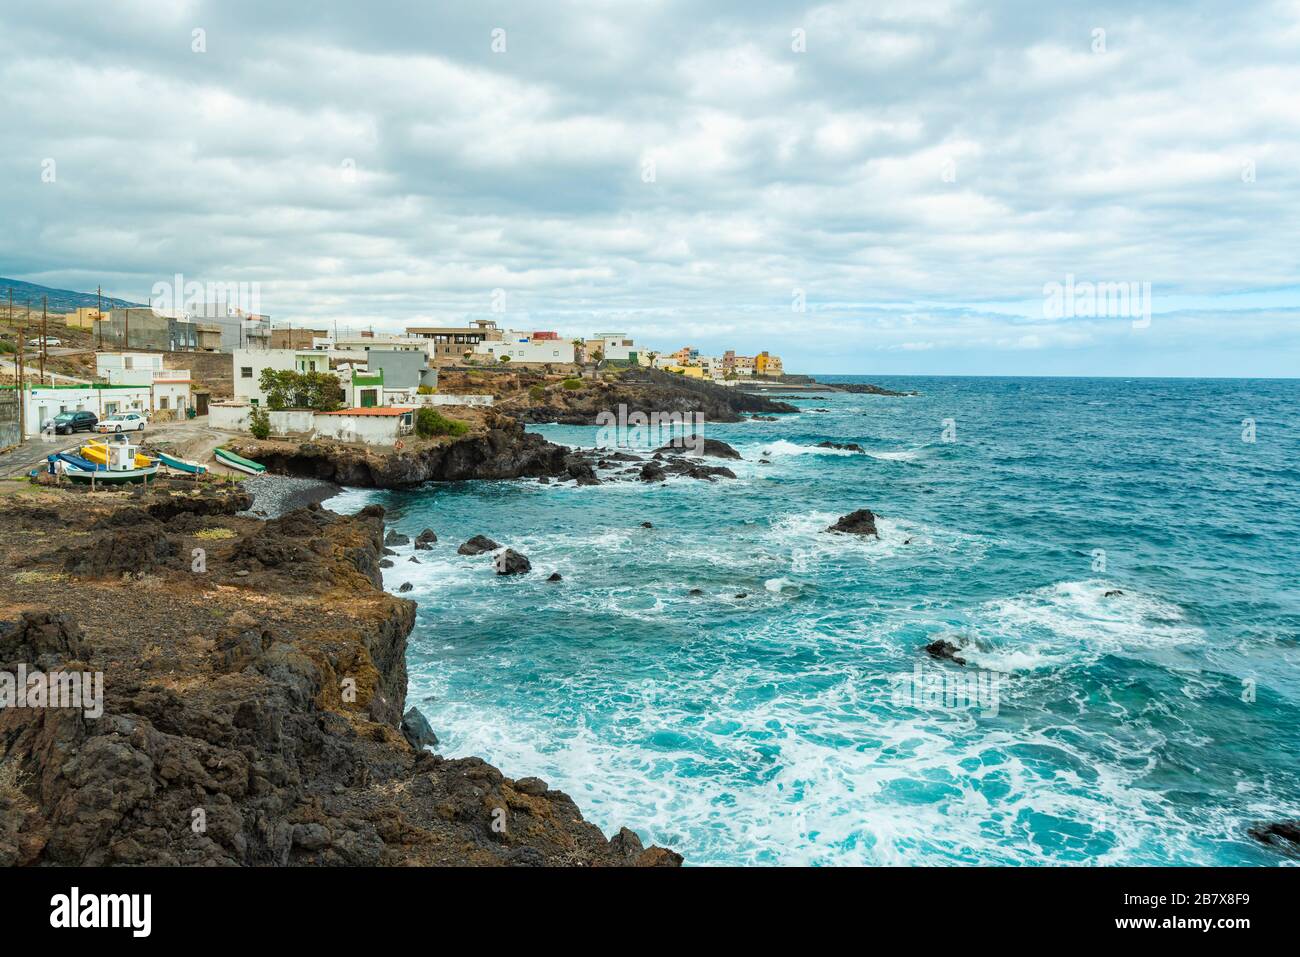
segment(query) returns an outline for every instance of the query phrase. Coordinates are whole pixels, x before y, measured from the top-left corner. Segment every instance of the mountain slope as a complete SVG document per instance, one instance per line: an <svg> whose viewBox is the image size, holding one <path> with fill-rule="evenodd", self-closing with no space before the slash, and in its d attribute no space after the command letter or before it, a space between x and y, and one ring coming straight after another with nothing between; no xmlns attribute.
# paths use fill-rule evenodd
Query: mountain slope
<svg viewBox="0 0 1300 957"><path fill-rule="evenodd" d="M43 295L48 297L48 308L51 313L66 313L80 307L95 307L100 301L94 292L86 293L54 288L17 280L0 277L0 305L7 305L10 289L15 307L30 305L35 309L40 309ZM128 306L137 306L141 304L105 296L102 301L104 308L118 308Z"/></svg>

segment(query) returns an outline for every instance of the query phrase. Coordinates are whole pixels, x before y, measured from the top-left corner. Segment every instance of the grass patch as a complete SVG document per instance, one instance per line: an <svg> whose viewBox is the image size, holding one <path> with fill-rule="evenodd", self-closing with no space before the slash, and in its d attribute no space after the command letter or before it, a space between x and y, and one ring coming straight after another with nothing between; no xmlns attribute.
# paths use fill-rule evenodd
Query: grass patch
<svg viewBox="0 0 1300 957"><path fill-rule="evenodd" d="M418 411L415 422L415 431L421 438L430 438L440 436L461 436L468 432L469 426L463 422L445 417L434 409L429 407L423 407Z"/></svg>
<svg viewBox="0 0 1300 957"><path fill-rule="evenodd" d="M545 394L545 389L542 385L535 384L529 388L528 393L531 399L536 400L540 400L544 398Z"/></svg>
<svg viewBox="0 0 1300 957"><path fill-rule="evenodd" d="M15 572L14 578L17 583L24 584L52 583L66 580L67 576L60 572L30 571Z"/></svg>
<svg viewBox="0 0 1300 957"><path fill-rule="evenodd" d="M236 537L237 533L230 529L222 527L215 527L217 528L206 529L196 532L194 537L201 540L210 541L214 541L227 540Z"/></svg>
<svg viewBox="0 0 1300 957"><path fill-rule="evenodd" d="M577 378L567 378L562 383L562 387L567 390L573 391L582 388L582 381Z"/></svg>

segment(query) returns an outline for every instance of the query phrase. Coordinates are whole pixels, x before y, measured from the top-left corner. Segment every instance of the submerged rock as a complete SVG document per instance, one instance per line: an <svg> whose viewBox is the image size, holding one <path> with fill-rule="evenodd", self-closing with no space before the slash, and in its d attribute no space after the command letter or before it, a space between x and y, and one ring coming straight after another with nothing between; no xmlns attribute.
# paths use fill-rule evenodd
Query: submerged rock
<svg viewBox="0 0 1300 957"><path fill-rule="evenodd" d="M865 448L855 443L838 443L829 441L818 442L816 447L856 452L860 453L865 452Z"/></svg>
<svg viewBox="0 0 1300 957"><path fill-rule="evenodd" d="M472 538L461 545L458 549L458 554L465 555L476 555L491 551L495 551L501 547L499 544L483 535L477 535Z"/></svg>
<svg viewBox="0 0 1300 957"><path fill-rule="evenodd" d="M412 583L408 582L404 582L398 589L398 593L405 593L409 592L414 589Z"/></svg>
<svg viewBox="0 0 1300 957"><path fill-rule="evenodd" d="M554 571L547 579L548 582L558 582L562 581L562 577L560 573Z"/></svg>
<svg viewBox="0 0 1300 957"><path fill-rule="evenodd" d="M418 550L429 550L438 540L436 534L430 529L426 528L419 533L415 540L415 548Z"/></svg>
<svg viewBox="0 0 1300 957"><path fill-rule="evenodd" d="M504 552L496 557L495 562L496 571L498 575L511 575L527 573L531 570L531 563L527 557L511 548L507 548Z"/></svg>
<svg viewBox="0 0 1300 957"><path fill-rule="evenodd" d="M662 466L655 462L646 462L642 467L639 474L640 480L644 482L661 482L666 481L667 474Z"/></svg>
<svg viewBox="0 0 1300 957"><path fill-rule="evenodd" d="M925 646L925 651L935 660L949 660L959 665L966 665L966 660L957 654L962 650L959 646L945 640L939 639Z"/></svg>
<svg viewBox="0 0 1300 957"><path fill-rule="evenodd" d="M1300 854L1300 820L1291 820L1258 825L1248 829L1249 836L1260 843L1268 847L1280 849L1293 854Z"/></svg>
<svg viewBox="0 0 1300 957"><path fill-rule="evenodd" d="M827 527L826 531L858 535L879 537L875 521L876 517L869 509L860 509L841 517L833 526Z"/></svg>
<svg viewBox="0 0 1300 957"><path fill-rule="evenodd" d="M385 536L383 541L385 546L400 545L405 545L410 544L410 540L409 536L390 530Z"/></svg>
<svg viewBox="0 0 1300 957"><path fill-rule="evenodd" d="M647 521L640 524L642 528L650 529L653 528L653 524Z"/></svg>

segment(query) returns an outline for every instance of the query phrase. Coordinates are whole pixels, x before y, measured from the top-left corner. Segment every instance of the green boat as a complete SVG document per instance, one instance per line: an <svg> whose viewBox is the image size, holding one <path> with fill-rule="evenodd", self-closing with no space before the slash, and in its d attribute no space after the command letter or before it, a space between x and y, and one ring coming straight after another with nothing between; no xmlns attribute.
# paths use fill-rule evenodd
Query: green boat
<svg viewBox="0 0 1300 957"><path fill-rule="evenodd" d="M196 462L179 458L160 452L157 457L169 469L195 475L201 475L207 472L206 466Z"/></svg>
<svg viewBox="0 0 1300 957"><path fill-rule="evenodd" d="M217 461L232 468L254 475L258 475L266 472L266 467L236 454L223 448L216 448L213 453Z"/></svg>

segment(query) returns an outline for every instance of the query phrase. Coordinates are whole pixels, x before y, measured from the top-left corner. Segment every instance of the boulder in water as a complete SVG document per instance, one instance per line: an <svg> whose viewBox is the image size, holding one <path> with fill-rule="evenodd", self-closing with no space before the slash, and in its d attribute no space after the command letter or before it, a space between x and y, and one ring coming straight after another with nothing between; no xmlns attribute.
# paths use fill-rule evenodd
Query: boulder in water
<svg viewBox="0 0 1300 957"><path fill-rule="evenodd" d="M499 544L483 535L477 535L472 538L461 545L458 549L458 554L465 555L476 555L491 551L495 551L501 547Z"/></svg>
<svg viewBox="0 0 1300 957"><path fill-rule="evenodd" d="M841 517L833 526L827 527L826 531L866 536L879 537L875 522L876 516L868 509L860 509Z"/></svg>

